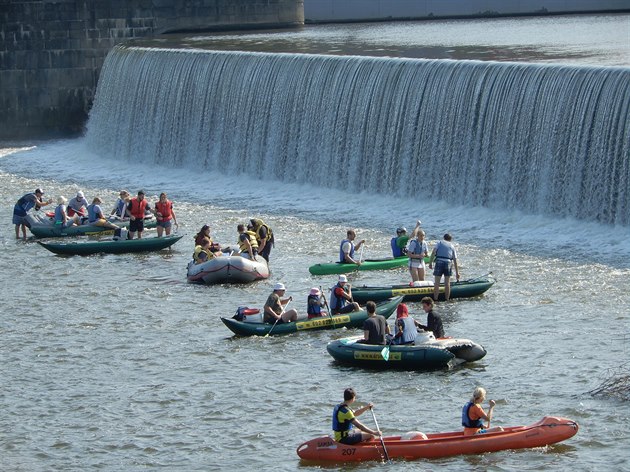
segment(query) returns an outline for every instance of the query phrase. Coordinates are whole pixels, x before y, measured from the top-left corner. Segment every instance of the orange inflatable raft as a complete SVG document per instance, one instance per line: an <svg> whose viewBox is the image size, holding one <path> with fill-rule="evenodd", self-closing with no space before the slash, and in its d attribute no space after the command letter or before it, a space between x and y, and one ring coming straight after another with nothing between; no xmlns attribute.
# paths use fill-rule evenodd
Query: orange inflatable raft
<svg viewBox="0 0 630 472"><path fill-rule="evenodd" d="M505 427L504 431L465 436L462 431L426 434L417 433L409 439L399 436L384 437L384 442L389 458L415 459L422 458L437 458L465 454L477 454L512 449L541 447L560 442L574 436L579 428L577 423L569 419L558 417L546 416L542 420L527 426ZM316 461L333 461L337 462L354 461L383 460L385 455L379 439L354 445L347 445L336 442L327 435L303 443L297 449L298 456L303 460Z"/></svg>

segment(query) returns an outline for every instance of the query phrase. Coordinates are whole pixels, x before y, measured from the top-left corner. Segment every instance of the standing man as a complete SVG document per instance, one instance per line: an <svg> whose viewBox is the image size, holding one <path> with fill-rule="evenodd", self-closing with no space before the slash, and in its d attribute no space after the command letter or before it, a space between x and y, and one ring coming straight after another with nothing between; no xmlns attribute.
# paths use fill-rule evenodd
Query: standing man
<svg viewBox="0 0 630 472"><path fill-rule="evenodd" d="M353 301L350 283L349 285L346 275L339 275L338 282L331 290L330 297L330 308L333 315L342 314L358 311L360 310L359 304Z"/></svg>
<svg viewBox="0 0 630 472"><path fill-rule="evenodd" d="M366 308L368 315L368 317L363 325L364 335L363 343L367 344L382 345L386 345L386 335L390 334L390 330L386 320L382 315L376 315L376 304L372 301L367 301Z"/></svg>
<svg viewBox="0 0 630 472"><path fill-rule="evenodd" d="M30 224L26 217L28 211L32 209L38 210L43 207L53 202L52 198L45 203L42 198L44 193L41 188L37 188L33 193L29 193L21 197L16 203L14 207L12 220L15 228L16 239L19 239L20 226L22 231L23 239L26 240L26 227L30 228Z"/></svg>
<svg viewBox="0 0 630 472"><path fill-rule="evenodd" d="M278 324L291 322L297 320L298 314L295 309L285 310L286 305L292 300L292 297L283 299L286 289L283 283L276 283L272 292L269 296L264 306L264 322L273 324L278 323Z"/></svg>
<svg viewBox="0 0 630 472"><path fill-rule="evenodd" d="M445 334L441 317L433 312L434 304L432 297L424 297L421 301L423 309L427 315L427 324L426 326L419 324L417 324L418 327L426 331L431 331L434 335L436 339L445 337Z"/></svg>
<svg viewBox="0 0 630 472"><path fill-rule="evenodd" d="M254 218L250 220L252 231L255 232L258 245L258 253L269 263L269 257L272 247L275 243L273 232L271 229L263 220Z"/></svg>
<svg viewBox="0 0 630 472"><path fill-rule="evenodd" d="M340 246L340 251L339 262L344 263L349 263L359 265L361 265L361 261L354 260L354 256L355 250L359 250L366 240L359 241L355 247L354 242L356 236L356 232L350 228L347 232L346 239L342 240Z"/></svg>
<svg viewBox="0 0 630 472"><path fill-rule="evenodd" d="M376 436L382 436L380 431L369 429L355 418L374 406L371 402L365 406L353 411L350 407L356 398L356 394L353 388L347 388L344 392L344 402L336 406L333 411L332 420L332 427L335 441L349 445L371 440ZM353 426L357 428L359 431L353 431Z"/></svg>
<svg viewBox="0 0 630 472"><path fill-rule="evenodd" d="M173 210L173 205L171 201L167 199L167 194L163 192L160 194L159 201L155 205L155 211L157 223L157 236L161 237L164 232L168 237L171 233L171 229L173 222L178 229L178 225L176 216Z"/></svg>
<svg viewBox="0 0 630 472"><path fill-rule="evenodd" d="M435 268L433 273L434 277L434 300L438 301L440 284L442 276L444 276L445 291L444 292L446 301L450 300L450 279L454 266L457 282L460 278L458 268L456 251L452 243L452 236L447 232L441 241L438 242L432 251L430 260L429 269L433 268L433 263L435 260Z"/></svg>
<svg viewBox="0 0 630 472"><path fill-rule="evenodd" d="M138 239L141 239L144 228L144 223L145 211L147 208L147 202L145 198L145 194L143 190L139 190L137 196L131 199L128 204L126 210L126 214L130 219L128 239L133 239L137 231L138 234Z"/></svg>

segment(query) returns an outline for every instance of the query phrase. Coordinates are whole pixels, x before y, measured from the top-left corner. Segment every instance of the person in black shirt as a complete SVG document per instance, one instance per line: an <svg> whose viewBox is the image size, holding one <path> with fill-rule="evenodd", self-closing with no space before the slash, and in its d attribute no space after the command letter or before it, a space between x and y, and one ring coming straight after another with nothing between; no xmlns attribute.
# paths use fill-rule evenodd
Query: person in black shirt
<svg viewBox="0 0 630 472"><path fill-rule="evenodd" d="M427 331L432 331L436 339L445 337L445 335L442 322L441 317L433 312L434 302L431 297L424 297L421 301L423 310L427 313L427 326L422 325L418 325L418 327Z"/></svg>

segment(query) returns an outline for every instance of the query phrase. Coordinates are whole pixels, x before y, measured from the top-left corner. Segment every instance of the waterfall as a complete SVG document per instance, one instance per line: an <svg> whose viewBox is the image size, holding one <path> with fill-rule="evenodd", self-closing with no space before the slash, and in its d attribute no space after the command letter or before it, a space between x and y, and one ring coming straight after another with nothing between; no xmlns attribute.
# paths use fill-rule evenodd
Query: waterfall
<svg viewBox="0 0 630 472"><path fill-rule="evenodd" d="M630 226L630 68L337 56L256 53L117 47L106 58L88 125L87 140L93 150L114 158L256 176L267 181L300 182L355 191L364 190L423 199L439 199L458 205L481 206Z"/></svg>

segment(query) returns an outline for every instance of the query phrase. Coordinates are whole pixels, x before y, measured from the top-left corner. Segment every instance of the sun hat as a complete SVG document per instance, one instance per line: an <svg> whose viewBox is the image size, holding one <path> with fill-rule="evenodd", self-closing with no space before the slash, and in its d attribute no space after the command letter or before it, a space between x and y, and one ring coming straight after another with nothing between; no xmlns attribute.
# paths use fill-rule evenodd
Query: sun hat
<svg viewBox="0 0 630 472"><path fill-rule="evenodd" d="M397 310L397 319L402 318L404 318L408 316L408 309L406 305L407 304L402 303L398 305Z"/></svg>
<svg viewBox="0 0 630 472"><path fill-rule="evenodd" d="M342 275L344 274L340 275L339 274L339 278L338 281L341 282L346 282L348 281L346 275Z"/></svg>
<svg viewBox="0 0 630 472"><path fill-rule="evenodd" d="M273 290L275 291L286 290L285 285L282 283L276 283Z"/></svg>
<svg viewBox="0 0 630 472"><path fill-rule="evenodd" d="M320 294L320 292L318 288L314 287L310 290L310 295L311 295L315 296Z"/></svg>
<svg viewBox="0 0 630 472"><path fill-rule="evenodd" d="M76 195L77 198L84 198L84 193L82 191L78 191Z"/></svg>

